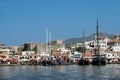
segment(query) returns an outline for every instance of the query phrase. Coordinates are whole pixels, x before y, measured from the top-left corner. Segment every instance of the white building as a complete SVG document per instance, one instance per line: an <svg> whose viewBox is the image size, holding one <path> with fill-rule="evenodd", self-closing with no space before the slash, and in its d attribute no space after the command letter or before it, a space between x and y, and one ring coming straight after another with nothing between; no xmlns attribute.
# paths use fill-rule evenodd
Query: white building
<svg viewBox="0 0 120 80"><path fill-rule="evenodd" d="M6 59L10 58L9 57L8 53L9 54L10 53L10 49L0 49L0 59L6 61Z"/></svg>
<svg viewBox="0 0 120 80"><path fill-rule="evenodd" d="M103 36L99 36L98 40L100 48L100 50L106 50L108 48L107 43L109 40L108 38ZM97 47L97 40L95 39L96 40L86 41L85 40L84 46L89 50L93 49ZM82 46L84 44L82 43L77 43L77 47Z"/></svg>
<svg viewBox="0 0 120 80"><path fill-rule="evenodd" d="M107 47L107 42L110 40L106 37L101 37L103 36L99 37L99 42L100 50L107 50L108 46ZM96 40L96 42L97 42L97 41Z"/></svg>
<svg viewBox="0 0 120 80"><path fill-rule="evenodd" d="M115 52L120 52L120 34L115 37L117 38L114 38L108 41L108 45L111 50Z"/></svg>
<svg viewBox="0 0 120 80"><path fill-rule="evenodd" d="M106 58L107 58L107 62L110 63L118 62L120 58L120 53L116 52L105 52Z"/></svg>

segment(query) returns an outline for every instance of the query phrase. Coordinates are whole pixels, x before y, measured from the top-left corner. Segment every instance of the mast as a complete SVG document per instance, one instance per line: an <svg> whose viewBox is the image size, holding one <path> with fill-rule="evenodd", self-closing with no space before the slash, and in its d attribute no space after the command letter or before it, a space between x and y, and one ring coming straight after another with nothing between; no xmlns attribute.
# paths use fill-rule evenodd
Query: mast
<svg viewBox="0 0 120 80"><path fill-rule="evenodd" d="M83 60L85 56L85 51L84 46L85 48L84 43L84 29L82 32L82 37L83 47L82 45L83 49L83 58L82 56Z"/></svg>
<svg viewBox="0 0 120 80"><path fill-rule="evenodd" d="M51 44L51 31L49 31L49 47L50 45L49 49L50 55L51 53L51 47L52 49Z"/></svg>
<svg viewBox="0 0 120 80"><path fill-rule="evenodd" d="M93 56L92 63L94 65L98 65L98 66L107 64L106 63L106 58L101 56L103 55L100 54L100 52L99 39L99 34L98 36L99 32L98 27L98 19L97 19L96 32L97 37L96 35L97 39L96 37L97 43L96 49L97 47L97 52L96 53L94 58Z"/></svg>
<svg viewBox="0 0 120 80"><path fill-rule="evenodd" d="M97 24L96 28L97 34L97 54L99 61L98 65L101 65L101 57L99 51L100 53L99 48L99 43L98 36L99 38L98 32L99 34L98 27L98 18L97 20Z"/></svg>
<svg viewBox="0 0 120 80"><path fill-rule="evenodd" d="M98 27L98 18L97 20L96 30L97 38L97 55L99 56L100 55L99 52L99 43L98 36L99 38L98 32L99 34Z"/></svg>
<svg viewBox="0 0 120 80"><path fill-rule="evenodd" d="M40 44L41 48L40 50L42 54L42 43Z"/></svg>
<svg viewBox="0 0 120 80"><path fill-rule="evenodd" d="M48 53L48 28L46 28L46 53Z"/></svg>

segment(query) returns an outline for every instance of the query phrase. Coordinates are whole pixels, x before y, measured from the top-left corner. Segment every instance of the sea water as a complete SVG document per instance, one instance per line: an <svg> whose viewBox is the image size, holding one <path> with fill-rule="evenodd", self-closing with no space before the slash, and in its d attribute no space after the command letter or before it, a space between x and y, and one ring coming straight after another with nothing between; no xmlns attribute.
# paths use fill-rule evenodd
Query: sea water
<svg viewBox="0 0 120 80"><path fill-rule="evenodd" d="M89 65L85 66L75 65L64 65L48 66L41 66L37 65L36 67L36 65L30 66L0 66L0 80L120 80L120 64L106 64L108 65L101 66L97 66Z"/></svg>

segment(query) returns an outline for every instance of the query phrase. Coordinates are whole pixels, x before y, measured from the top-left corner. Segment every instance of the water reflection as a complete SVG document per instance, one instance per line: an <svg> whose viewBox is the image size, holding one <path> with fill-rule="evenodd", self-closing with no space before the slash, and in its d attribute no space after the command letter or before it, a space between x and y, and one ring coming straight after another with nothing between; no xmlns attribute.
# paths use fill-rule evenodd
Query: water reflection
<svg viewBox="0 0 120 80"><path fill-rule="evenodd" d="M110 65L102 66L91 66L93 65L85 66L74 65L64 66L45 66L47 67L43 66L0 66L0 80L120 80L120 65L118 64L108 64Z"/></svg>

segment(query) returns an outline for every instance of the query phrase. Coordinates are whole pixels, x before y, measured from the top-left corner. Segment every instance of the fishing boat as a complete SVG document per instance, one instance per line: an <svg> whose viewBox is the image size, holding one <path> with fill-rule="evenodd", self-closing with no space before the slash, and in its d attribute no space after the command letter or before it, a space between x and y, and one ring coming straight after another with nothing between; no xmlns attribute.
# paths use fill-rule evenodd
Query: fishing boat
<svg viewBox="0 0 120 80"><path fill-rule="evenodd" d="M98 35L98 19L97 21L96 31L97 39L97 47L96 45L97 48L95 54L92 59L92 65L99 65L97 66L102 65L106 65L106 59L105 55L101 54L100 51L99 46L100 48L99 44Z"/></svg>
<svg viewBox="0 0 120 80"><path fill-rule="evenodd" d="M82 44L83 53L82 58L78 61L78 65L89 65L90 63L91 62L87 59L85 59L85 50L84 41L85 43L84 38L84 30L83 33L83 46Z"/></svg>

